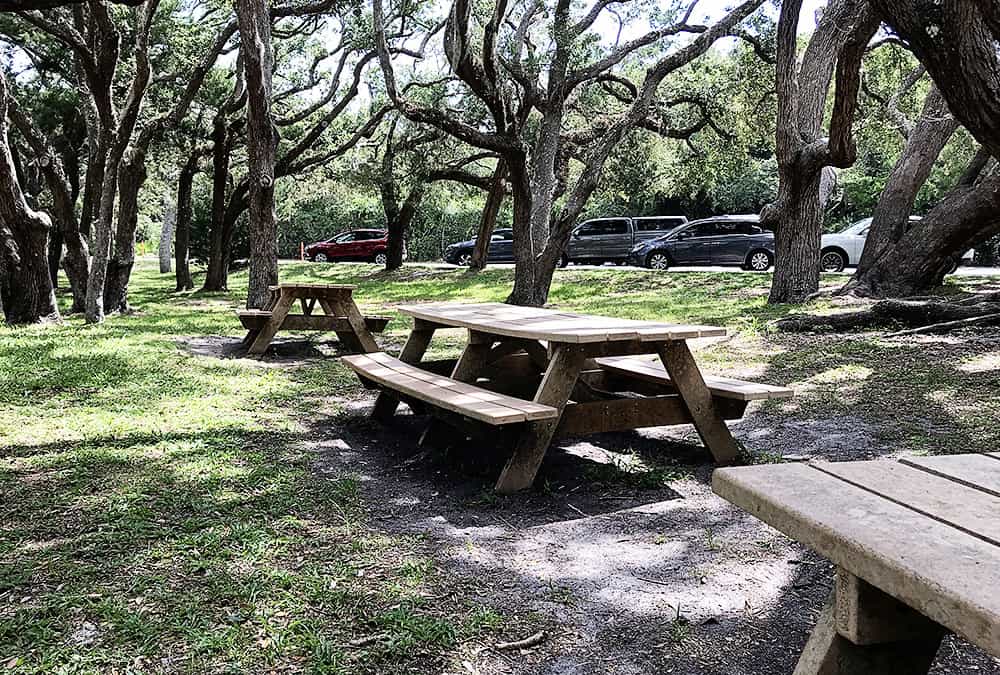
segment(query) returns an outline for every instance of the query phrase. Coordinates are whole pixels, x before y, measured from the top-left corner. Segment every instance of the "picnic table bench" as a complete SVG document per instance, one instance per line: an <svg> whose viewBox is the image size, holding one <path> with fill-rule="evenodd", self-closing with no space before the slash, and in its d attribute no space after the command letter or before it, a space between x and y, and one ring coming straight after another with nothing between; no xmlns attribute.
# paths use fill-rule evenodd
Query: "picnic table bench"
<svg viewBox="0 0 1000 675"><path fill-rule="evenodd" d="M740 451L723 420L740 418L750 400L791 396L789 389L715 377L706 384L686 343L687 339L725 335L724 329L609 318L496 303L465 304L432 303L399 307L399 312L414 317L414 327L398 358L381 353L345 357L343 361L355 371L366 386L381 390L372 415L384 421L392 416L402 400L416 412L434 416L421 439L421 444L432 443L453 428L513 445L512 455L495 486L500 493L529 488L553 438L692 422L718 463L735 462ZM469 341L459 360L422 361L437 329L467 328Z"/></svg>
<svg viewBox="0 0 1000 675"><path fill-rule="evenodd" d="M1000 454L911 457L904 460L774 465L720 469L713 476L714 492L827 558L837 566L835 590L802 655L794 675L926 674L947 629L1000 658Z"/></svg>
<svg viewBox="0 0 1000 675"><path fill-rule="evenodd" d="M383 332L390 318L382 316L363 316L353 300L353 285L285 283L269 287L271 297L264 310L241 310L237 312L238 317L248 332L243 342L248 346L248 354L259 355L265 352L279 330L297 331L301 330L335 332L342 343L353 351L374 352L379 349L371 333ZM294 314L290 312L296 301L301 302L302 314ZM322 313L314 313L317 304L322 308Z"/></svg>

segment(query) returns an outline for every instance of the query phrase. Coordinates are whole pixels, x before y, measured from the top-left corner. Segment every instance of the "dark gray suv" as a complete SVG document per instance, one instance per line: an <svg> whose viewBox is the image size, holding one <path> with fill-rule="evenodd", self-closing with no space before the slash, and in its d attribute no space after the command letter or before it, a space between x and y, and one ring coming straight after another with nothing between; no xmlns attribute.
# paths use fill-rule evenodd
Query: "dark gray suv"
<svg viewBox="0 0 1000 675"><path fill-rule="evenodd" d="M767 271L774 263L774 234L760 227L758 215L715 216L714 217L691 222L662 237L636 245L629 254L629 263L658 270L681 265L733 265L756 271Z"/></svg>

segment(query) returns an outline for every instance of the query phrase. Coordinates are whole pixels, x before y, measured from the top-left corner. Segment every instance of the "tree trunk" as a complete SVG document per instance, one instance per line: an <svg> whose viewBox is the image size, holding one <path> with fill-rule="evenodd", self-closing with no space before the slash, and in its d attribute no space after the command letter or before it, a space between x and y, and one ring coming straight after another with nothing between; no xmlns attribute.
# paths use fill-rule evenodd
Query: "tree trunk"
<svg viewBox="0 0 1000 675"><path fill-rule="evenodd" d="M130 311L128 300L128 287L135 260L136 248L136 234L138 223L138 198L139 192L146 178L145 155L139 148L133 147L130 156L120 164L118 180L118 196L117 225L114 241L114 253L109 262L105 287L104 302L105 313L117 311L124 313Z"/></svg>
<svg viewBox="0 0 1000 675"><path fill-rule="evenodd" d="M62 255L63 244L61 232L56 226L51 229L48 245L48 252L47 257L51 282L54 289L58 289L59 285L59 272Z"/></svg>
<svg viewBox="0 0 1000 675"><path fill-rule="evenodd" d="M896 245L888 248L850 289L856 295L872 297L904 297L918 294L941 284L944 276L964 251L1000 233L1000 176L990 175L977 185L957 187L920 222L910 229Z"/></svg>
<svg viewBox="0 0 1000 675"><path fill-rule="evenodd" d="M58 319L59 315L48 264L47 245L51 222L48 216L29 207L15 173L14 161L8 141L8 92L5 77L0 72L0 301L7 324L35 323L47 319Z"/></svg>
<svg viewBox="0 0 1000 675"><path fill-rule="evenodd" d="M194 176L197 172L199 154L193 151L181 171L179 176L176 206L176 238L175 245L176 267L176 291L192 290L194 286L190 271L189 254L191 221L193 217L192 198Z"/></svg>
<svg viewBox="0 0 1000 675"><path fill-rule="evenodd" d="M503 160L499 160L495 169L483 211L470 265L470 270L479 271L485 269L488 261L488 250L499 213L502 207L506 189L506 165Z"/></svg>
<svg viewBox="0 0 1000 675"><path fill-rule="evenodd" d="M391 271L402 267L405 238L425 192L425 186L424 182L419 182L411 188L411 191L402 206L391 221L387 221L388 233L387 254L385 270ZM417 180L422 181L418 176Z"/></svg>
<svg viewBox="0 0 1000 675"><path fill-rule="evenodd" d="M159 269L161 274L168 274L172 271L171 252L171 245L174 237L174 233L176 226L177 210L176 205L169 193L165 193L163 197L163 211L161 233L158 247L159 263Z"/></svg>
<svg viewBox="0 0 1000 675"><path fill-rule="evenodd" d="M224 109L219 111L213 119L212 145L212 190L211 219L209 235L209 247L206 276L203 290L217 292L227 290L227 278L228 258L224 256L224 223L227 200L227 188L229 181L229 170L230 156L229 135L226 117Z"/></svg>
<svg viewBox="0 0 1000 675"><path fill-rule="evenodd" d="M247 116L250 240L250 264L247 309L264 308L269 298L269 287L278 282L276 221L274 199L274 188L277 135L271 112L273 57L271 39L271 23L268 5L264 0L237 0L236 9L242 43L242 52L248 98Z"/></svg>
<svg viewBox="0 0 1000 675"><path fill-rule="evenodd" d="M853 279L861 280L886 248L895 244L903 237L917 194L926 181L938 157L957 127L957 121L950 115L946 102L938 89L932 86L926 98L920 119L914 127L877 203L860 262Z"/></svg>
<svg viewBox="0 0 1000 675"><path fill-rule="evenodd" d="M860 80L860 65L868 43L879 25L864 0L835 0L828 5L811 38L800 66L796 70L797 30L802 0L788 0L782 3L779 21L776 78L778 105L776 148L779 170L779 192L777 200L762 211L761 221L775 231L775 267L769 303L801 302L819 290L820 248L824 204L824 182L831 180L832 166L844 168L853 164L856 153L851 130ZM823 139L823 123L830 83L836 68L836 95L828 139Z"/></svg>

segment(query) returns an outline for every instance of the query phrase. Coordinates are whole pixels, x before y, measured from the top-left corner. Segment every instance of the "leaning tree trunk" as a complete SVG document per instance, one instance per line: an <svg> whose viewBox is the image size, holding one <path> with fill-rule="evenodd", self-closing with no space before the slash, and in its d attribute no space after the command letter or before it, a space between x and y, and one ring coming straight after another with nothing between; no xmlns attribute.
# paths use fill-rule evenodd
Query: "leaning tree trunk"
<svg viewBox="0 0 1000 675"><path fill-rule="evenodd" d="M920 118L909 135L905 146L885 185L873 213L873 217L859 265L853 279L844 289L848 290L855 283L863 284L864 277L886 249L895 244L904 236L917 194L926 181L938 157L957 127L957 122L950 114L945 100L936 87L932 86L926 98Z"/></svg>
<svg viewBox="0 0 1000 675"><path fill-rule="evenodd" d="M486 268L488 260L488 249L503 202L506 188L506 166L503 160L499 160L493 174L491 183L482 215L470 264L470 271L480 271Z"/></svg>
<svg viewBox="0 0 1000 675"><path fill-rule="evenodd" d="M210 224L208 257L204 290L216 292L227 290L227 279L228 259L224 251L225 232L224 221L225 221L229 175L230 150L228 136L228 129L224 113L220 111L213 120L212 183L211 220Z"/></svg>
<svg viewBox="0 0 1000 675"><path fill-rule="evenodd" d="M177 212L176 205L169 193L165 193L163 197L163 213L162 218L161 233L158 246L159 268L161 274L168 274L172 271L171 252L171 247L176 226Z"/></svg>
<svg viewBox="0 0 1000 675"><path fill-rule="evenodd" d="M190 270L189 256L191 223L193 218L192 196L194 175L197 173L199 156L196 152L191 154L181 171L179 176L176 206L175 250L176 264L176 291L190 290L194 288Z"/></svg>
<svg viewBox="0 0 1000 675"><path fill-rule="evenodd" d="M8 92L4 76L0 72L0 303L7 323L14 324L34 323L49 318L60 318L48 265L47 246L51 222L48 216L29 207L16 176L13 158L8 141Z"/></svg>
<svg viewBox="0 0 1000 675"><path fill-rule="evenodd" d="M274 200L275 168L277 136L271 113L273 56L271 38L271 22L268 4L263 0L236 0L236 9L241 36L248 102L247 118L250 237L250 264L247 309L264 308L269 298L269 287L278 282L276 219Z"/></svg>
<svg viewBox="0 0 1000 675"><path fill-rule="evenodd" d="M854 294L873 297L905 297L919 294L941 284L944 276L962 252L1000 233L1000 176L992 175L975 185L956 187L918 224L911 228L897 244L886 250L851 289Z"/></svg>

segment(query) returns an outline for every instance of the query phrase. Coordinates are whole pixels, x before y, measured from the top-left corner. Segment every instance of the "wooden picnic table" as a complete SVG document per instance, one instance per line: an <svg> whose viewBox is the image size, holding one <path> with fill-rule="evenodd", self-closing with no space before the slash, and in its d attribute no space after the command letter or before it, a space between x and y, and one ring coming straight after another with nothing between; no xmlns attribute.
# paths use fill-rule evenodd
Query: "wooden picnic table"
<svg viewBox="0 0 1000 675"><path fill-rule="evenodd" d="M872 461L771 465L716 470L712 481L715 492L794 539L805 544L837 565L835 590L800 659L795 675L926 674L948 629L1000 658L1000 454L909 457L899 461Z"/></svg>
<svg viewBox="0 0 1000 675"><path fill-rule="evenodd" d="M401 399L418 412L428 412L438 419L429 425L420 443L432 443L452 426L473 433L484 428L497 441L497 428L511 426L513 452L495 487L502 493L530 487L553 438L692 422L716 461L730 464L740 452L724 421L740 417L751 399L790 396L790 390L717 377L706 383L687 345L688 339L726 335L722 328L601 317L496 303L435 303L401 306L397 310L414 318L414 327L398 359L382 353L344 358L367 385L381 390L372 414L381 419L392 417ZM435 331L455 327L468 329L468 343L458 361L422 362Z"/></svg>
<svg viewBox="0 0 1000 675"><path fill-rule="evenodd" d="M248 345L248 354L259 355L264 353L279 330L310 330L335 332L341 342L351 350L361 352L377 352L379 348L371 333L382 332L389 321L388 317L362 315L353 298L354 285L285 283L269 287L271 295L268 305L262 310L242 310L237 312L240 321L248 331L243 343ZM289 313L297 301L301 303L302 314ZM317 303L322 310L322 314L314 313Z"/></svg>

